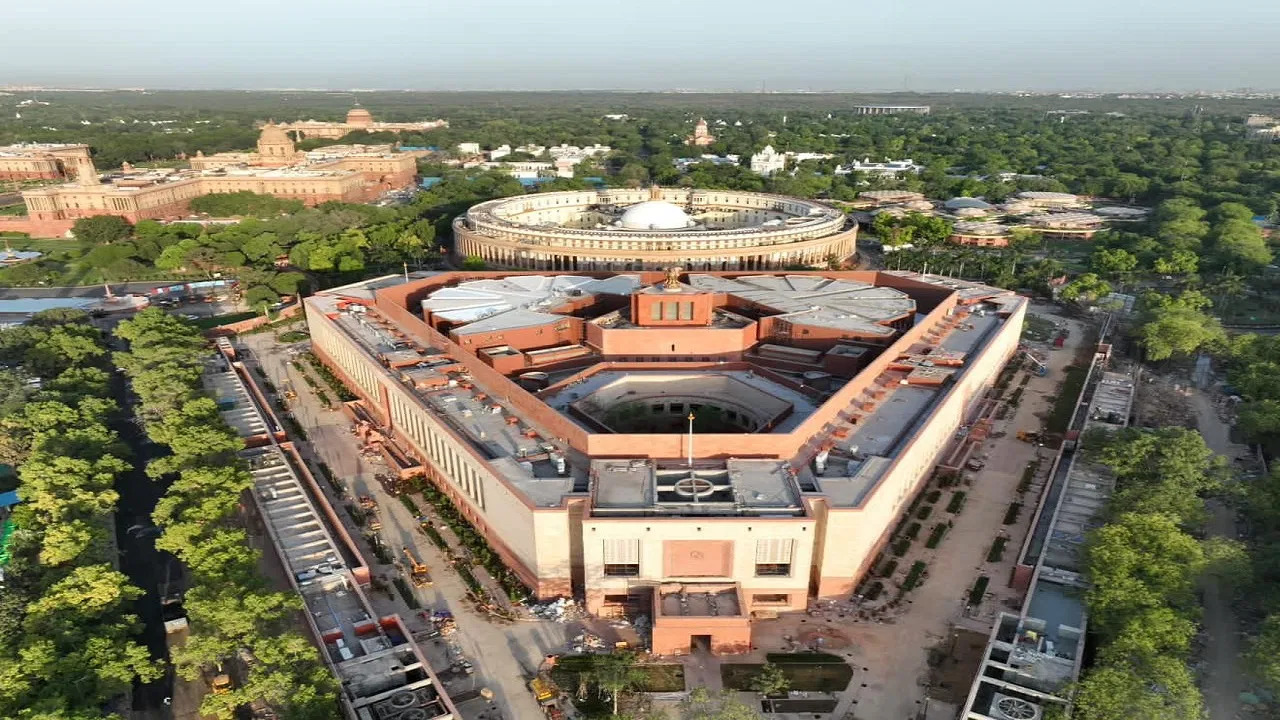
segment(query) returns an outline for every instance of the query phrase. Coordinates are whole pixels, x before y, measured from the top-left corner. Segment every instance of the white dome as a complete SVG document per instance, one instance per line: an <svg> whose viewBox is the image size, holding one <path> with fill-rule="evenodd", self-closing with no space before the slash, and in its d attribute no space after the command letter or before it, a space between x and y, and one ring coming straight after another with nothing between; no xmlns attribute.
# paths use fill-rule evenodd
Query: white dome
<svg viewBox="0 0 1280 720"><path fill-rule="evenodd" d="M628 208L620 217L619 226L625 229L642 230L671 230L688 228L694 224L687 214L678 206L670 202L658 200L652 200L639 203Z"/></svg>

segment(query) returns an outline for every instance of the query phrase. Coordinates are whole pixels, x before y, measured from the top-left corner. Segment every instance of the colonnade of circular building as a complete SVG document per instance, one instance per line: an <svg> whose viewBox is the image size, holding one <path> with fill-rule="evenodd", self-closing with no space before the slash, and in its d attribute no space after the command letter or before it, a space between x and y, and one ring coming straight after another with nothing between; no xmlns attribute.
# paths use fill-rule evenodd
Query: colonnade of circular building
<svg viewBox="0 0 1280 720"><path fill-rule="evenodd" d="M455 252L461 257L479 257L492 266L558 271L618 271L656 269L678 265L690 270L730 271L782 269L799 266L825 267L830 260L842 261L855 252L856 226L839 210L817 202L778 195L734 191L654 187L647 189L553 192L499 199L478 204L454 221Z"/></svg>

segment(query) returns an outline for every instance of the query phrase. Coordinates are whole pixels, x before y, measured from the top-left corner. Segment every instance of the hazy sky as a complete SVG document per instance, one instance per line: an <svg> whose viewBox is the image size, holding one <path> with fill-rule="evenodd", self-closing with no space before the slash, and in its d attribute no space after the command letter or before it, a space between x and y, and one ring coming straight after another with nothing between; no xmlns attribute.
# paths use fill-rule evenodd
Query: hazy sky
<svg viewBox="0 0 1280 720"><path fill-rule="evenodd" d="M0 83L169 88L400 88L430 90L506 89L791 90L1093 90L1280 88L1280 2L1273 0L347 0L7 0L0 24Z"/></svg>

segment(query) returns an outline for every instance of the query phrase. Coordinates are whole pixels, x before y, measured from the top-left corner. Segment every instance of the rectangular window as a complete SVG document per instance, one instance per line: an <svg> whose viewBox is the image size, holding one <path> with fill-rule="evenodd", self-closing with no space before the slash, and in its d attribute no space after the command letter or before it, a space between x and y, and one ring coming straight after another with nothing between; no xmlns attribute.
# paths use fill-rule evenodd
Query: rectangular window
<svg viewBox="0 0 1280 720"><path fill-rule="evenodd" d="M639 539L611 539L603 541L603 576L608 577L639 577Z"/></svg>
<svg viewBox="0 0 1280 720"><path fill-rule="evenodd" d="M655 302L650 305L650 320L662 320L662 308L660 302Z"/></svg>
<svg viewBox="0 0 1280 720"><path fill-rule="evenodd" d="M680 307L680 320L693 320L693 302L683 302Z"/></svg>
<svg viewBox="0 0 1280 720"><path fill-rule="evenodd" d="M670 301L668 302L664 302L664 319L669 320L674 320L678 319L678 309L679 303L674 301Z"/></svg>
<svg viewBox="0 0 1280 720"><path fill-rule="evenodd" d="M776 594L753 594L752 599L752 603L756 605L784 605L789 604L789 596L783 592Z"/></svg>
<svg viewBox="0 0 1280 720"><path fill-rule="evenodd" d="M755 573L756 577L784 577L790 575L794 542L792 539L759 539L756 543Z"/></svg>

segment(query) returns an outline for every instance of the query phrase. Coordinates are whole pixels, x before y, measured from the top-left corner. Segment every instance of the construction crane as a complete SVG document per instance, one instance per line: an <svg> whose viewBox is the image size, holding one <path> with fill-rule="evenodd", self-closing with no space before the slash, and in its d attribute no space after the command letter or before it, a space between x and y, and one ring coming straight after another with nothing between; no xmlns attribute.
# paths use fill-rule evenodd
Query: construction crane
<svg viewBox="0 0 1280 720"><path fill-rule="evenodd" d="M430 576L428 567L418 561L416 557L408 547L404 547L403 552L410 565L410 579L416 587L424 587L432 585L432 581Z"/></svg>

